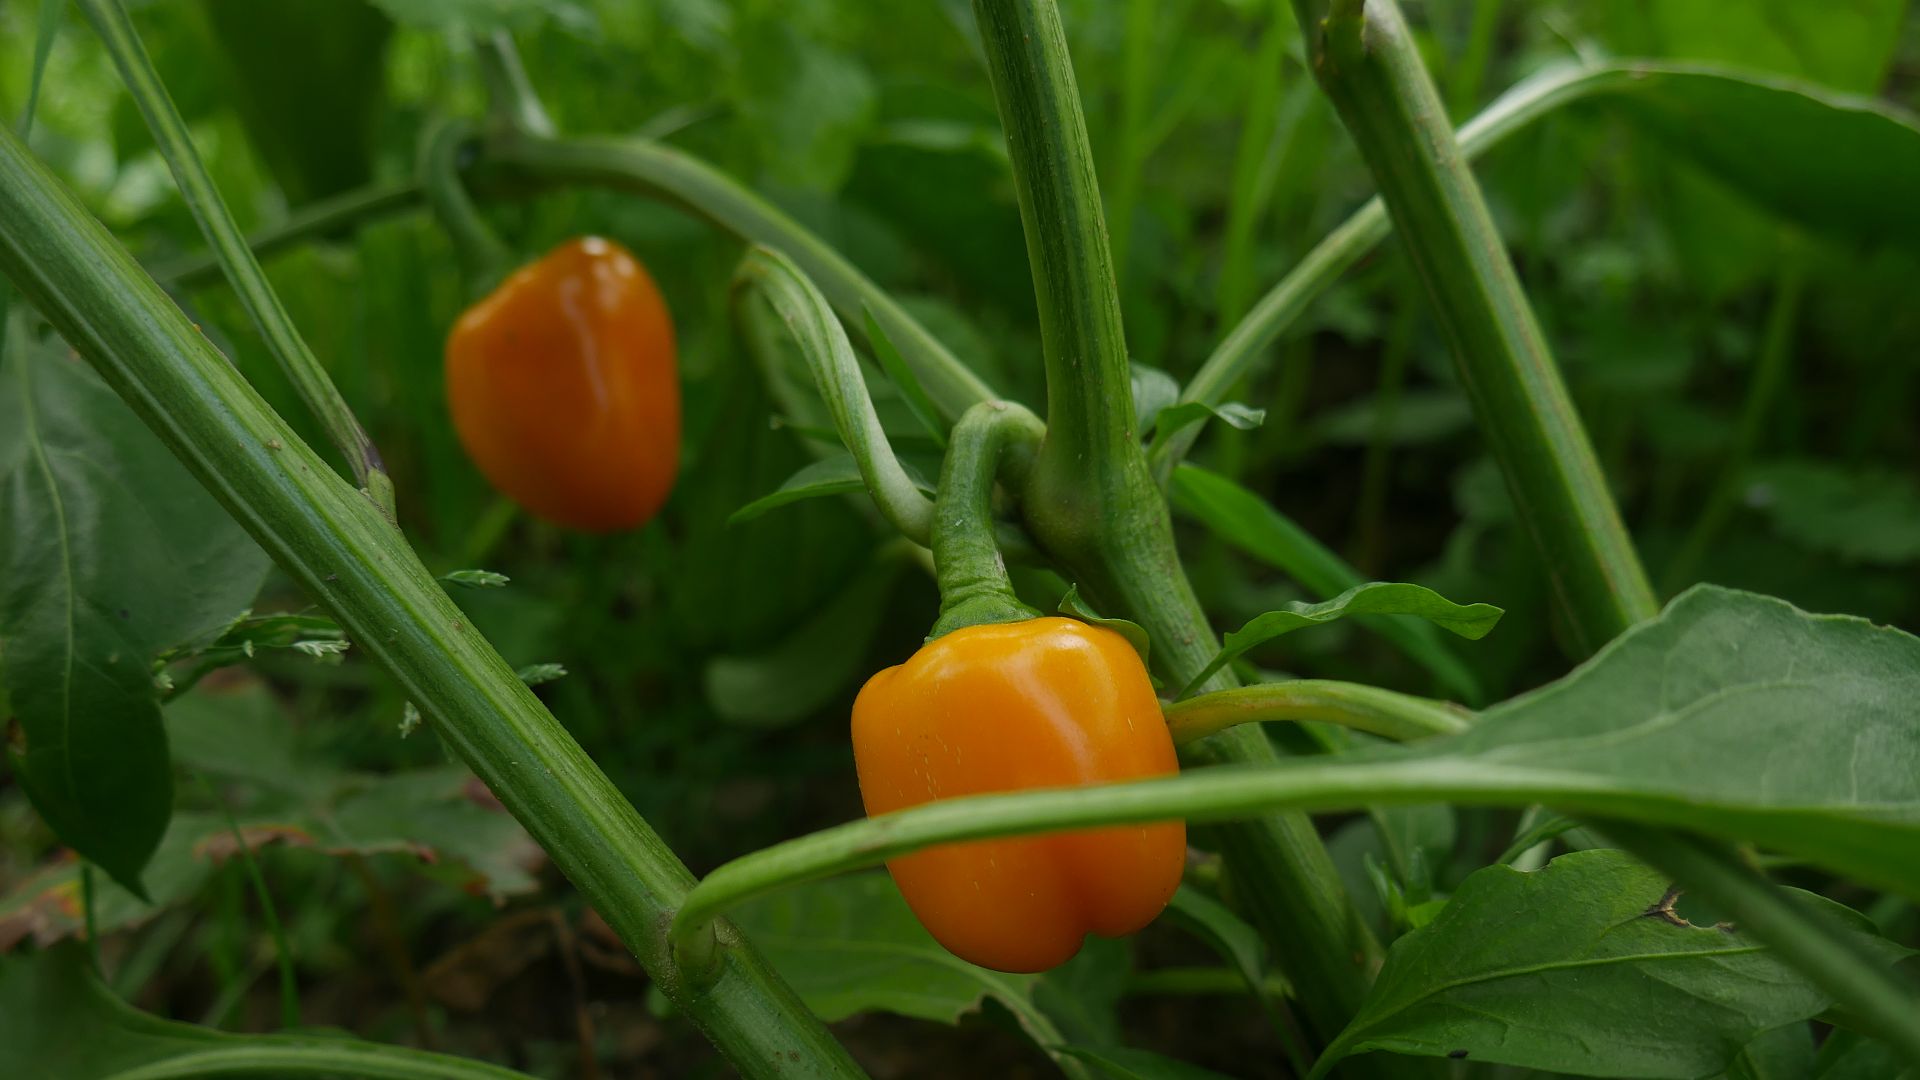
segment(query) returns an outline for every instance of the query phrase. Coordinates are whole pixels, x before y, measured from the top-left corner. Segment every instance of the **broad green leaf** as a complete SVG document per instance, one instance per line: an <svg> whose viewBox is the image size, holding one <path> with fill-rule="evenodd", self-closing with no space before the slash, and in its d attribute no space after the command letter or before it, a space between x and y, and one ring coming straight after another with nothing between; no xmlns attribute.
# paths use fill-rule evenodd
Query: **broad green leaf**
<svg viewBox="0 0 1920 1080"><path fill-rule="evenodd" d="M863 304L862 310L868 343L888 379L899 393L911 412L939 447L946 448L947 430L926 391L869 307Z"/></svg>
<svg viewBox="0 0 1920 1080"><path fill-rule="evenodd" d="M730 915L813 1012L830 1023L864 1011L881 1011L954 1025L990 997L1006 1008L1039 1046L1050 1049L1064 1042L1060 1030L1034 1000L1042 976L1006 974L968 964L944 950L918 922L885 873L861 873L804 884L747 901Z"/></svg>
<svg viewBox="0 0 1920 1080"><path fill-rule="evenodd" d="M1504 611L1489 604L1459 605L1422 586L1402 583L1374 582L1355 586L1328 600L1313 604L1294 602L1282 609L1257 616L1237 631L1225 635L1221 651L1184 688L1180 696L1184 698L1219 669L1253 647L1295 630L1334 621L1350 615L1410 615L1419 617L1466 638L1477 639L1491 631Z"/></svg>
<svg viewBox="0 0 1920 1080"><path fill-rule="evenodd" d="M1910 474L1887 470L1863 471L1836 465L1805 461L1758 466L1746 474L1746 501L1764 513L1779 534L1814 551L1828 552L1852 562L1898 565L1920 559L1920 486Z"/></svg>
<svg viewBox="0 0 1920 1080"><path fill-rule="evenodd" d="M1818 83L1858 93L1876 92L1899 41L1907 0L1851 0L1828 4L1808 4L1798 0L1749 0L1736 6L1709 0L1666 0L1638 8L1650 20L1654 48L1675 59L1707 60L1802 77Z"/></svg>
<svg viewBox="0 0 1920 1080"><path fill-rule="evenodd" d="M1920 247L1920 208L1911 200L1887 199L1885 192L1907 190L1920 183L1920 117L1876 99L1851 96L1803 82L1736 70L1682 65L1633 64L1627 77L1610 82L1602 99L1611 108L1750 199L1790 219L1867 244L1894 242Z"/></svg>
<svg viewBox="0 0 1920 1080"><path fill-rule="evenodd" d="M1057 1027L1061 1042L1103 1046L1118 1045L1122 1032L1118 1009L1132 971L1132 952L1126 942L1089 935L1073 960L1041 975L1035 986L1034 1003Z"/></svg>
<svg viewBox="0 0 1920 1080"><path fill-rule="evenodd" d="M0 961L0 1075L11 1077L57 1077L61 1080L105 1080L121 1076L204 1076L271 1073L276 1075L435 1076L453 1080L529 1080L525 1074L479 1061L333 1036L293 1035L238 1035L145 1014L120 1000L91 973L84 950L74 944Z"/></svg>
<svg viewBox="0 0 1920 1080"><path fill-rule="evenodd" d="M807 464L796 472L775 491L736 510L727 520L734 525L753 520L771 510L802 500L842 494L857 494L866 490L857 462L850 453L839 452ZM911 467L902 463L909 476L922 491L931 495L934 489L914 474Z"/></svg>
<svg viewBox="0 0 1920 1080"><path fill-rule="evenodd" d="M1722 1076L1723 1080L1806 1080L1814 1074L1815 1048L1812 1030L1807 1022L1795 1022L1764 1033L1742 1049Z"/></svg>
<svg viewBox="0 0 1920 1080"><path fill-rule="evenodd" d="M1185 463L1174 471L1170 493L1173 506L1234 546L1288 575L1312 593L1330 598L1363 582L1358 571L1260 498L1229 479ZM1439 683L1471 704L1478 704L1486 696L1474 674L1453 654L1435 626L1412 617L1363 618L1363 624L1380 634L1432 674Z"/></svg>
<svg viewBox="0 0 1920 1080"><path fill-rule="evenodd" d="M1845 1031L1835 1031L1821 1046L1812 1075L1815 1080L1920 1080L1920 1069L1903 1062L1898 1052L1885 1043Z"/></svg>
<svg viewBox="0 0 1920 1080"><path fill-rule="evenodd" d="M1224 1074L1152 1052L1124 1047L1102 1047L1067 1046L1060 1048L1062 1053L1091 1064L1099 1076L1114 1080L1228 1080Z"/></svg>
<svg viewBox="0 0 1920 1080"><path fill-rule="evenodd" d="M1546 786L1562 786L1581 807L1598 811L1602 801L1639 820L1672 823L1769 846L1914 897L1920 892L1920 783L1920 638L1855 617L1810 615L1779 599L1699 585L1672 602L1662 615L1628 632L1559 682L1485 710L1472 730L1406 751L1406 756L1459 767L1534 773Z"/></svg>
<svg viewBox="0 0 1920 1080"><path fill-rule="evenodd" d="M267 165L290 203L297 205L343 192L370 181L375 128L384 106L386 45L394 24L375 7L360 0L278 0L268 5L252 0L201 0L205 17L233 79L230 101L243 120L249 143Z"/></svg>
<svg viewBox="0 0 1920 1080"><path fill-rule="evenodd" d="M814 714L862 674L868 651L882 616L900 564L896 559L882 558L848 581L843 589L769 651L749 656L718 656L708 661L702 677L708 702L721 719L748 727L777 727Z"/></svg>
<svg viewBox="0 0 1920 1080"><path fill-rule="evenodd" d="M265 556L140 421L88 368L55 344L29 345L17 312L8 334L14 343L0 378L0 425L21 433L0 484L0 661L23 738L12 759L35 808L62 839L137 894L140 870L164 832L171 807L171 771L150 665L166 649L222 627L255 597L267 569Z"/></svg>
<svg viewBox="0 0 1920 1080"><path fill-rule="evenodd" d="M1095 612L1080 594L1076 585L1070 585L1057 607L1058 614L1122 634L1138 655L1143 665L1148 665L1151 646L1150 638L1145 629L1136 623L1123 619L1105 617Z"/></svg>
<svg viewBox="0 0 1920 1080"><path fill-rule="evenodd" d="M1377 1050L1496 1063L1581 1075L1686 1079L1718 1073L1762 1033L1819 1014L1832 999L1735 927L1692 925L1673 912L1669 881L1623 852L1604 849L1564 855L1532 874L1494 865L1471 875L1433 922L1397 940L1362 1008L1317 1064L1317 1076L1348 1055ZM1874 936L1859 916L1812 894L1800 894L1812 912L1846 925L1862 944L1891 960L1904 950Z"/></svg>

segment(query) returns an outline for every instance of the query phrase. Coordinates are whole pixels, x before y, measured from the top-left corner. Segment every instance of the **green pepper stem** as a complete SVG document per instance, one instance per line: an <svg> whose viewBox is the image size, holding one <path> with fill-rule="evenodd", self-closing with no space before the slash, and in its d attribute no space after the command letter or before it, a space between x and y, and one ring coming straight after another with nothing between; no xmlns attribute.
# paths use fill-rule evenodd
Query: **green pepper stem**
<svg viewBox="0 0 1920 1080"><path fill-rule="evenodd" d="M1302 679L1216 691L1167 706L1164 712L1175 742L1184 745L1243 723L1273 721L1330 723L1402 742L1462 732L1470 726L1472 713L1447 703L1355 683Z"/></svg>
<svg viewBox="0 0 1920 1080"><path fill-rule="evenodd" d="M942 609L928 640L968 626L1039 618L1040 612L1017 600L996 537L991 498L996 478L1005 471L1011 486L1016 486L1045 430L1040 420L1024 407L1003 401L989 401L970 407L953 428L936 498L931 539Z"/></svg>
<svg viewBox="0 0 1920 1080"><path fill-rule="evenodd" d="M483 297L507 275L511 258L509 250L482 217L461 181L461 155L472 143L475 133L469 121L448 118L430 127L421 140L417 168L419 180L435 216L450 236L471 298Z"/></svg>
<svg viewBox="0 0 1920 1080"><path fill-rule="evenodd" d="M476 38L475 43L483 80L486 84L489 101L489 123L494 129L546 136L554 135L555 127L529 81L510 34L503 29Z"/></svg>

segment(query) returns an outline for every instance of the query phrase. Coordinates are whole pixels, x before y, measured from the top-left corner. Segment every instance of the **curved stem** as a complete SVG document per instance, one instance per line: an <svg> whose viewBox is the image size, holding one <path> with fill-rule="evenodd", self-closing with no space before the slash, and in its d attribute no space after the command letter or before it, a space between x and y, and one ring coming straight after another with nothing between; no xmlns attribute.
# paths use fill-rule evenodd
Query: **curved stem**
<svg viewBox="0 0 1920 1080"><path fill-rule="evenodd" d="M248 235L244 241L257 258L263 258L309 239L348 230L366 220L411 209L419 203L424 195L416 180L393 183L378 183L305 205L290 212L283 221ZM149 273L171 289L194 289L221 277L221 262L213 253L196 253L153 265Z"/></svg>
<svg viewBox="0 0 1920 1080"><path fill-rule="evenodd" d="M462 184L462 156L470 149L474 133L470 123L457 119L444 119L433 125L421 138L417 164L418 181L437 219L451 239L471 298L483 296L503 280L509 269L511 257L508 249L484 220Z"/></svg>
<svg viewBox="0 0 1920 1080"><path fill-rule="evenodd" d="M748 244L762 244L782 251L811 278L844 320L858 332L864 325L863 311L870 309L943 415L952 420L973 404L1001 396L954 356L896 302L830 246L738 182L701 161L672 148L645 140L610 138L550 138L517 132L491 135L483 156L489 161L543 182L591 184L635 191L681 205Z"/></svg>
<svg viewBox="0 0 1920 1080"><path fill-rule="evenodd" d="M390 522L396 521L393 488L374 445L306 343L273 290L194 147L184 120L172 103L120 0L78 0L144 117L183 197L269 350L352 468L357 483Z"/></svg>
<svg viewBox="0 0 1920 1080"><path fill-rule="evenodd" d="M698 994L679 979L666 947L664 924L691 884L692 876L614 785L474 628L383 515L325 465L10 131L0 130L0 268L299 586L393 677L406 698L419 704L450 748L469 765L612 926L670 999L749 1077L786 1075L784 1062L801 1061L817 1076L859 1076L859 1069L803 1003L744 942L726 952L718 980Z"/></svg>
<svg viewBox="0 0 1920 1080"><path fill-rule="evenodd" d="M1031 412L1013 403L994 401L972 406L953 427L935 503L935 516L931 539L941 600L940 614L927 640L967 626L1039 618L1040 612L1017 600L997 541L991 505L994 485L1004 462L1011 484L1017 484L1021 469L1016 460L1029 459L1045 428Z"/></svg>
<svg viewBox="0 0 1920 1080"><path fill-rule="evenodd" d="M736 291L750 289L762 295L794 334L841 438L857 463L868 490L882 514L909 539L924 545L929 542L934 506L904 470L893 451L873 405L846 331L823 295L806 274L782 252L757 246L742 261L733 280Z"/></svg>
<svg viewBox="0 0 1920 1080"><path fill-rule="evenodd" d="M383 1080L528 1080L528 1074L471 1059L398 1047L302 1042L276 1046L268 1037L256 1037L169 1056L162 1060L101 1075L103 1080L192 1080L203 1077L246 1076L352 1076Z"/></svg>
<svg viewBox="0 0 1920 1080"><path fill-rule="evenodd" d="M496 129L526 132L533 135L550 136L556 130L527 77L510 34L502 29L475 38L478 60L489 98L489 124Z"/></svg>
<svg viewBox="0 0 1920 1080"><path fill-rule="evenodd" d="M1262 684L1213 692L1166 706L1164 713L1176 744L1183 744L1210 736L1238 724L1273 721L1331 723L1403 742L1463 732L1471 725L1471 712L1446 703L1355 683L1305 679Z"/></svg>

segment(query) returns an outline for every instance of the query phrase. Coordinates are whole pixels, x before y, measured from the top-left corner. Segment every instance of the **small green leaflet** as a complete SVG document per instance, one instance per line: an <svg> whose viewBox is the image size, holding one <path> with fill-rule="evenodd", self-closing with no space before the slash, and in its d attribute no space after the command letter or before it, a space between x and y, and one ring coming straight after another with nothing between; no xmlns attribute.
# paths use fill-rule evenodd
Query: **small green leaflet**
<svg viewBox="0 0 1920 1080"><path fill-rule="evenodd" d="M1179 382L1164 370L1133 362L1130 366L1130 387L1135 410L1138 432L1141 436L1152 431L1159 415L1178 401L1180 390Z"/></svg>
<svg viewBox="0 0 1920 1080"><path fill-rule="evenodd" d="M1219 420L1239 430L1252 430L1264 423L1265 411L1239 403L1231 402L1215 406L1204 402L1193 401L1171 405L1159 411L1154 420L1152 445L1156 449L1182 429L1211 417Z"/></svg>
<svg viewBox="0 0 1920 1080"><path fill-rule="evenodd" d="M835 453L802 467L775 491L736 510L728 519L728 525L737 525L757 518L771 510L802 500L841 494L854 494L864 492L866 487L857 463L852 455L843 451ZM935 490L903 462L902 466L919 489L931 495Z"/></svg>
<svg viewBox="0 0 1920 1080"><path fill-rule="evenodd" d="M1239 630L1226 635L1222 650L1178 695L1184 699L1221 668L1251 648L1294 630L1330 622L1351 615L1415 615L1468 639L1478 639L1490 632L1504 613L1502 609L1486 604L1459 605L1424 587L1405 583L1376 582L1358 585L1329 600L1317 603L1292 602L1282 609L1255 617Z"/></svg>
<svg viewBox="0 0 1920 1080"><path fill-rule="evenodd" d="M525 685L532 687L555 681L568 675L567 669L560 663L541 663L519 668L515 674Z"/></svg>
<svg viewBox="0 0 1920 1080"><path fill-rule="evenodd" d="M947 432L933 403L869 306L863 304L865 327L871 349L889 380L900 393L909 409L943 451L947 442Z"/></svg>
<svg viewBox="0 0 1920 1080"><path fill-rule="evenodd" d="M511 580L507 575L482 569L467 569L454 571L442 576L441 581L476 588L498 588L506 586Z"/></svg>
<svg viewBox="0 0 1920 1080"><path fill-rule="evenodd" d="M1128 620L1102 617L1078 594L1077 584L1070 587L1057 606L1058 614L1117 632L1123 636L1139 655L1143 666L1148 664L1151 645L1149 636L1144 628Z"/></svg>
<svg viewBox="0 0 1920 1080"><path fill-rule="evenodd" d="M1765 1031L1816 1016L1832 999L1757 942L1728 926L1693 926L1672 909L1676 894L1663 876L1620 850L1600 849L1564 855L1531 874L1496 865L1470 875L1436 919L1396 941L1360 1012L1317 1062L1316 1079L1348 1055L1374 1050L1479 1061L1582 1075L1683 1080L1716 1074ZM1813 894L1798 893L1811 912L1844 928L1862 947L1893 962L1909 951L1877 937L1863 917Z"/></svg>

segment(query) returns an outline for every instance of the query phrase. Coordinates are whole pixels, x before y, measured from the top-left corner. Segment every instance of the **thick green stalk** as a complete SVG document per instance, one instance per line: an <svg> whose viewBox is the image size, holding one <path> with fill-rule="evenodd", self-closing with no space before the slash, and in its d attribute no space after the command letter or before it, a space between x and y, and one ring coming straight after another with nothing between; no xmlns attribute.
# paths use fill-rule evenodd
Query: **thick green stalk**
<svg viewBox="0 0 1920 1080"><path fill-rule="evenodd" d="M864 310L870 310L942 413L952 420L973 404L999 396L891 298L835 250L754 193L704 162L664 145L637 139L599 138L546 138L522 132L492 135L483 157L545 183L582 183L630 190L681 205L744 241L776 248L791 258L819 288L849 327L864 327Z"/></svg>
<svg viewBox="0 0 1920 1080"><path fill-rule="evenodd" d="M1177 745L1204 738L1239 724L1274 721L1330 723L1400 741L1407 741L1458 733L1470 727L1472 712L1445 703L1360 684L1326 680L1303 679L1261 684L1212 692L1167 705L1164 714Z"/></svg>
<svg viewBox="0 0 1920 1080"><path fill-rule="evenodd" d="M272 410L128 255L11 133L0 132L0 268L284 570L395 678L407 698L419 704L450 748L466 761L612 926L670 997L746 1075L859 1076L858 1068L801 1002L747 945L729 931L722 975L707 991L690 994L671 961L664 926L693 882L685 867L456 607L401 536L371 502L340 479Z"/></svg>
<svg viewBox="0 0 1920 1080"><path fill-rule="evenodd" d="M975 0L975 10L1008 143L1037 296L1048 383L1047 431L1024 491L1023 515L1034 536L1097 605L1142 624L1153 638L1155 663L1177 684L1183 684L1208 663L1218 644L1178 560L1166 504L1153 482L1137 437L1120 310L1085 127L1057 9L1051 0ZM1219 838L1237 886L1294 984L1314 989L1300 1000L1320 1038L1331 1038L1357 1009L1379 958L1379 946L1358 919L1316 829L1304 813L1273 813L1222 831ZM1272 761L1276 756L1263 732L1242 726L1188 747L1188 761ZM1233 684L1224 672L1208 685L1216 690Z"/></svg>
<svg viewBox="0 0 1920 1080"><path fill-rule="evenodd" d="M1038 618L1040 613L1017 599L996 539L991 494L1003 467L1010 484L1015 484L1045 428L1037 417L1021 406L995 400L972 406L953 427L937 493L931 543L941 600L940 613L928 641L963 627Z"/></svg>
<svg viewBox="0 0 1920 1080"><path fill-rule="evenodd" d="M1442 103L1393 0L1341 0L1323 22L1312 0L1295 0L1302 27L1309 27L1316 73L1372 171L1417 275L1425 287L1474 405L1480 429L1494 452L1568 619L1580 654L1589 654L1624 629L1656 613L1658 605L1514 268L1459 147Z"/></svg>
<svg viewBox="0 0 1920 1080"><path fill-rule="evenodd" d="M186 203L215 252L242 303L271 352L310 410L321 420L334 444L347 459L359 484L390 521L395 519L393 487L374 445L324 369L304 341L272 288L194 147L186 125L161 82L144 47L135 32L121 0L77 0L111 57L163 155Z"/></svg>

